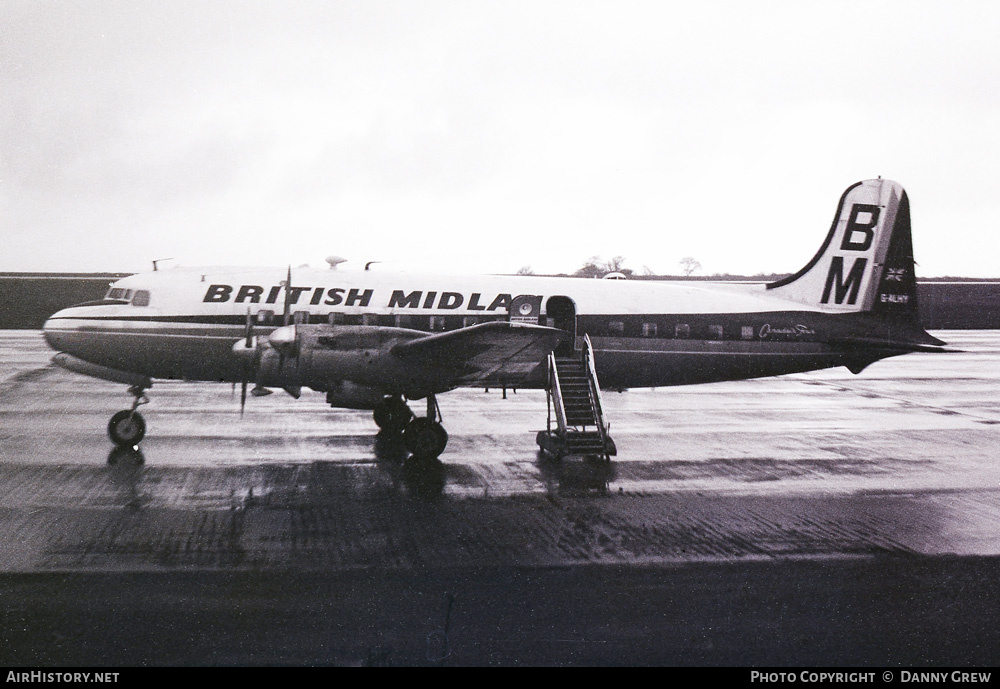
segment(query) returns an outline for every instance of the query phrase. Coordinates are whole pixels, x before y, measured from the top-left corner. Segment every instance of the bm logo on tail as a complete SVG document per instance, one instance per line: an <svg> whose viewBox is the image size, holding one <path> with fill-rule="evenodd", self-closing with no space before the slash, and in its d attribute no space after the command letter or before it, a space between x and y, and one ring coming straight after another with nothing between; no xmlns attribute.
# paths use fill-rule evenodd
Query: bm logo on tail
<svg viewBox="0 0 1000 689"><path fill-rule="evenodd" d="M852 305L856 303L861 284L868 261L868 257L855 257L845 279L845 259L851 255L834 255L831 261L820 303L829 304L832 295L836 304L842 304L846 301ZM853 204L840 247L840 251L867 252L872 247L880 215L880 207L872 204Z"/></svg>

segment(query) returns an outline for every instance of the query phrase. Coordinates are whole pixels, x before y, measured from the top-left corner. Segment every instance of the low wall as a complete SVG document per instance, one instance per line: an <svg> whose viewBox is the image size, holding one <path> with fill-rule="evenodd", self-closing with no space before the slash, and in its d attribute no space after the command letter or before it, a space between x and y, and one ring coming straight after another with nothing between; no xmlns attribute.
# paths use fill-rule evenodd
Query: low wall
<svg viewBox="0 0 1000 689"><path fill-rule="evenodd" d="M922 322L925 328L932 329L1000 329L1000 282L995 281L971 282L934 282L918 283L918 301Z"/></svg>
<svg viewBox="0 0 1000 689"><path fill-rule="evenodd" d="M46 318L54 312L71 305L102 298L108 290L109 283L125 275L117 274L0 274L0 329L40 329Z"/></svg>

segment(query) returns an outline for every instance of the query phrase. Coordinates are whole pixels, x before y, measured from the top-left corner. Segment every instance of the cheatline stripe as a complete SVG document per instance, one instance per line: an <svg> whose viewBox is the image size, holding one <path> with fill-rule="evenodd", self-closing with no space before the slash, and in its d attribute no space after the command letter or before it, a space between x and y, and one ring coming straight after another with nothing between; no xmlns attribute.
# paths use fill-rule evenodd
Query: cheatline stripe
<svg viewBox="0 0 1000 689"><path fill-rule="evenodd" d="M246 325L246 316L147 316L112 316L88 315L86 316L61 316L50 318L49 321L91 321L114 322L140 322L163 323L198 323L210 325Z"/></svg>
<svg viewBox="0 0 1000 689"><path fill-rule="evenodd" d="M799 311L710 312L664 313L580 313L576 316L583 321L603 322L620 320L686 322L695 324L703 322L708 323L731 322L783 319L802 321L806 319L823 319L852 314L831 314L813 310L804 309ZM168 316L164 315L134 316L89 314L85 315L65 315L55 316L49 320L93 320L104 321L232 324L245 325L247 314L214 315L205 314ZM379 318L412 317L473 317L491 321L506 320L506 315L472 312L406 310L341 312L332 311L310 312L303 309L297 313L309 313L310 324L325 324L330 313L337 314L343 317L354 318L367 315ZM283 313L274 312L272 316L275 322L283 319Z"/></svg>
<svg viewBox="0 0 1000 689"><path fill-rule="evenodd" d="M241 336L245 334L244 328L233 326L210 326L202 328L180 327L176 328L159 325L150 325L145 327L109 328L106 323L100 324L84 324L74 327L48 327L44 332L53 333L85 333L108 334L122 334L146 332L159 332L209 337L214 335L235 336ZM274 328L259 328L254 332L260 335L270 334Z"/></svg>
<svg viewBox="0 0 1000 689"><path fill-rule="evenodd" d="M83 334L94 335L108 335L132 337L182 338L195 339L204 339L225 340L230 341L236 339L242 339L243 335L236 333L229 335L207 335L203 333L187 333L183 334L158 332L118 331L71 330L55 330L51 329L47 332L77 335Z"/></svg>
<svg viewBox="0 0 1000 689"><path fill-rule="evenodd" d="M669 349L647 350L613 349L602 348L595 345L595 351L602 354L613 353L638 354L671 354L694 355L725 355L730 356L734 355L742 357L747 356L814 356L818 354L838 354L835 352L820 348L821 343L801 343L817 346L815 350L793 352L785 351L751 352L736 350L725 350L703 351ZM785 342L775 344L788 345L797 343Z"/></svg>
<svg viewBox="0 0 1000 689"><path fill-rule="evenodd" d="M737 350L724 350L702 351L671 349L652 349L646 350L594 348L599 353L653 354L703 355L746 356L758 357L765 356L812 356L818 354L831 354L835 353L820 349L822 343L800 343L812 345L818 349L812 351L798 352L779 351L761 352L749 352ZM86 333L91 334L111 334L116 336L139 337L172 338L207 339L231 341L243 337L238 334L228 336L196 334L181 334L156 332L112 331L53 330L50 332L74 334ZM787 342L775 343L785 346L796 343Z"/></svg>

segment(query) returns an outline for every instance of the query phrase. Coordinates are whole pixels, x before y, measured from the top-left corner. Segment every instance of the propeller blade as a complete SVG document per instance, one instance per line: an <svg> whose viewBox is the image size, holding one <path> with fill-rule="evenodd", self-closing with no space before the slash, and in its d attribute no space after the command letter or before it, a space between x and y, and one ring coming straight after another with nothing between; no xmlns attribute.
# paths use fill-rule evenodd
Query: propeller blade
<svg viewBox="0 0 1000 689"><path fill-rule="evenodd" d="M284 305L283 325L287 326L291 323L290 302L290 292L292 287L291 272L290 264L287 271ZM285 355L284 351L279 350L279 363L278 367L280 373L283 369L285 359Z"/></svg>
<svg viewBox="0 0 1000 689"><path fill-rule="evenodd" d="M256 363L257 358L256 352L250 362L244 361L242 368L240 412L242 417L244 415L246 403L248 383ZM245 347L248 349L254 346L253 337L253 319L250 310L248 306L245 325Z"/></svg>
<svg viewBox="0 0 1000 689"><path fill-rule="evenodd" d="M284 302L283 325L287 326L290 322L290 310L291 300L290 291L292 287L291 271L290 264L288 267L285 288Z"/></svg>
<svg viewBox="0 0 1000 689"><path fill-rule="evenodd" d="M245 327L245 337L246 347L249 348L253 345L253 321L250 309L248 306Z"/></svg>

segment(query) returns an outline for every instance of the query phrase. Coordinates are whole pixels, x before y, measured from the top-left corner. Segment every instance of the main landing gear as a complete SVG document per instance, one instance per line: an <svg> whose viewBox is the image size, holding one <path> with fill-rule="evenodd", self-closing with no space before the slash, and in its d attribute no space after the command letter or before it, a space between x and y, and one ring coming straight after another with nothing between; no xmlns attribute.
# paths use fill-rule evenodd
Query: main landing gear
<svg viewBox="0 0 1000 689"><path fill-rule="evenodd" d="M441 414L434 395L428 395L427 400L427 416L416 418L402 397L387 397L377 404L373 413L375 421L384 432L392 434L402 434L403 442L409 452L418 459L435 459L443 452L448 440L448 435L440 422Z"/></svg>
<svg viewBox="0 0 1000 689"><path fill-rule="evenodd" d="M112 441L120 447L134 447L143 439L146 429L145 422L142 416L136 411L139 406L150 402L145 394L145 388L138 386L131 386L128 391L135 398L131 409L119 411L111 417L108 426L108 434Z"/></svg>
<svg viewBox="0 0 1000 689"><path fill-rule="evenodd" d="M393 434L402 433L407 424L413 419L414 415L402 397L387 396L375 405L373 412L374 419L379 428L388 433Z"/></svg>

